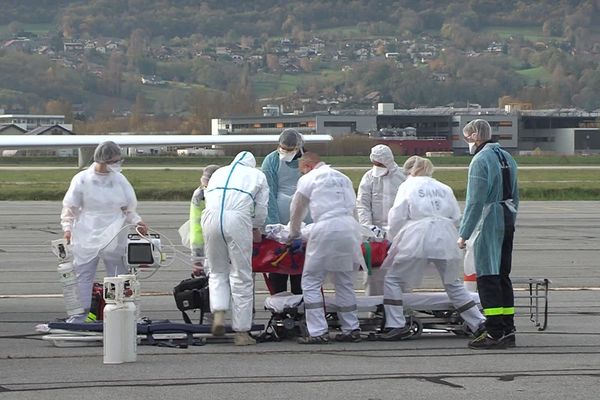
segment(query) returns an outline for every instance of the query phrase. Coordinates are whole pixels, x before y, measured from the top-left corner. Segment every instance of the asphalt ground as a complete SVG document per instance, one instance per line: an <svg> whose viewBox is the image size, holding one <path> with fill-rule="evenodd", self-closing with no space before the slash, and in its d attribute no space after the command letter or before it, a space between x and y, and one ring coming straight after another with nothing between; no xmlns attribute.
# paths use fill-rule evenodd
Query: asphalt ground
<svg viewBox="0 0 600 400"><path fill-rule="evenodd" d="M36 324L64 317L64 307L56 271L57 262L49 250L49 241L60 237L60 202L0 202L0 399L192 398L286 399L291 398L362 399L503 398L598 399L596 386L600 383L600 252L600 202L523 202L519 214L513 259L513 277L550 279L548 328L541 332L530 320L527 298L517 299L517 347L509 350L474 351L466 347L467 339L448 333L425 333L418 339L390 343L365 341L358 343L303 346L291 341L264 343L246 348L234 347L230 339L187 348L139 346L137 363L104 366L101 346L55 347L35 331ZM142 281L141 314L154 320L167 319L180 322L181 316L170 293L173 287L190 273L183 254L181 259ZM188 204L184 202L142 202L138 210L150 227L176 242L178 238L176 230L186 219ZM257 323L265 323L270 315L261 309L266 292L262 277L256 276ZM528 296L527 287L521 284L516 287L517 297ZM435 280L427 279L424 286L429 290L440 286Z"/></svg>

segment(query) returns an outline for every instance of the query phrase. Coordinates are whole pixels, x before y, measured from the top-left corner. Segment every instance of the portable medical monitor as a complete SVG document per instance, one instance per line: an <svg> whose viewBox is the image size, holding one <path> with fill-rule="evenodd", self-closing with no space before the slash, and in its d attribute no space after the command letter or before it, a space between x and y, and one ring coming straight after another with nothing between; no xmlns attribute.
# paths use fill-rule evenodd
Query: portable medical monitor
<svg viewBox="0 0 600 400"><path fill-rule="evenodd" d="M152 244L148 242L144 242L134 243L130 242L128 245L127 258L127 263L131 265L141 265L146 264L150 265L154 264L154 260L152 250Z"/></svg>

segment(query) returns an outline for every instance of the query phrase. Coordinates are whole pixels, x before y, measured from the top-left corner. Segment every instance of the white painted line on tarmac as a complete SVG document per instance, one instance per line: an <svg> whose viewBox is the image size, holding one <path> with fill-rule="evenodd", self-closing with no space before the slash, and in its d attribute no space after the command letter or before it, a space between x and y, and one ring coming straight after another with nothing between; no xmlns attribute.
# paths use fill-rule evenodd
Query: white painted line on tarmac
<svg viewBox="0 0 600 400"><path fill-rule="evenodd" d="M24 299L47 298L61 298L64 296L60 294L27 294L23 295L15 294L9 294L7 295L0 295L0 299ZM558 291L562 292L575 291L600 291L600 287L549 287L548 291ZM151 293L141 293L141 296L146 297L159 297L166 296L171 297L173 296L172 292L153 292ZM435 289L419 289L412 292L443 292L443 290ZM514 288L514 292L529 292L529 288ZM257 295L269 295L269 291L259 290L254 293ZM323 293L334 294L334 290L325 289ZM363 294L363 290L356 290L357 294Z"/></svg>

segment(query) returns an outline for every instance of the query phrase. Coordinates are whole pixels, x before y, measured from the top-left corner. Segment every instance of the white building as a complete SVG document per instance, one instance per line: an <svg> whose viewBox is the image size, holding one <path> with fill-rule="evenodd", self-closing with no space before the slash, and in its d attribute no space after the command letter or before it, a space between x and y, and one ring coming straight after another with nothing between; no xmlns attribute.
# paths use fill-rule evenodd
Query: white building
<svg viewBox="0 0 600 400"><path fill-rule="evenodd" d="M58 125L72 132L72 124L65 124L65 115L45 115L23 114L0 114L0 124L14 124L28 131L29 131L41 126L47 126Z"/></svg>

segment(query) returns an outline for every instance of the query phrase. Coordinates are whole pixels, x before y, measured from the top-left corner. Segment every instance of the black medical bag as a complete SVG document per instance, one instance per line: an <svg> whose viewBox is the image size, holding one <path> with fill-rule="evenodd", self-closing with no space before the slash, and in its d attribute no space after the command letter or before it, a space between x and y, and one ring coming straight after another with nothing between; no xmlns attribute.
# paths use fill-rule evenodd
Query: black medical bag
<svg viewBox="0 0 600 400"><path fill-rule="evenodd" d="M205 314L210 312L209 290L208 283L208 277L204 275L200 275L202 276L189 278L182 281L176 286L174 287L173 292L177 307L182 313L183 318L186 323L191 324L191 320L185 311L200 309L200 323L201 325Z"/></svg>

